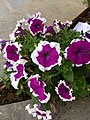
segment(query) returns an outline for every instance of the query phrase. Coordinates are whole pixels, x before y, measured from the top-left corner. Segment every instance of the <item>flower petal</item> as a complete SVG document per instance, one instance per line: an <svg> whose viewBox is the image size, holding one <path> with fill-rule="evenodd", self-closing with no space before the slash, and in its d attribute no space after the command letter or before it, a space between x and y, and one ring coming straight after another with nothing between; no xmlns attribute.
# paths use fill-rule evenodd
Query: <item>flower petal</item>
<svg viewBox="0 0 90 120"><path fill-rule="evenodd" d="M11 83L12 86L16 89L18 89L18 84L20 79L23 77L26 79L27 77L27 73L25 71L25 67L24 66L26 62L25 60L21 59L21 60L17 62L19 63L14 64L13 69L15 72L11 73L10 77Z"/></svg>
<svg viewBox="0 0 90 120"><path fill-rule="evenodd" d="M27 35L26 34L26 30L23 26L23 24L26 24L26 20L23 18L22 20L18 21L17 22L15 29L16 30L12 31L14 32L9 35L11 41L15 41L16 39L16 37L21 36Z"/></svg>
<svg viewBox="0 0 90 120"><path fill-rule="evenodd" d="M57 65L61 65L62 56L61 58L60 53L60 47L59 43L53 42L49 43L48 41L41 41L33 52L32 51L31 57L33 62L38 65L40 70L44 72L44 71L49 70L53 67Z"/></svg>
<svg viewBox="0 0 90 120"><path fill-rule="evenodd" d="M46 84L42 81L40 81L38 80L40 76L37 74L35 75L30 77L29 79L30 81L29 80L28 85L30 88L30 92L32 92L32 93L36 98L38 96L39 97L39 101L42 103L47 103L49 101L50 97L50 93L46 94L48 93L45 93L45 88Z"/></svg>
<svg viewBox="0 0 90 120"><path fill-rule="evenodd" d="M58 30L58 32L62 30L66 27L70 27L72 23L72 21L60 22L62 21L58 22L57 28Z"/></svg>
<svg viewBox="0 0 90 120"><path fill-rule="evenodd" d="M29 28L30 32L33 36L36 35L36 34L41 32L43 35L45 32L45 28L44 23L46 22L45 18L41 18L41 14L39 12L37 13L28 19L27 22L29 24Z"/></svg>
<svg viewBox="0 0 90 120"><path fill-rule="evenodd" d="M57 20L54 20L52 24L46 28L46 30L45 34L50 33L53 35L56 35L56 31L54 29L55 26L57 29Z"/></svg>
<svg viewBox="0 0 90 120"><path fill-rule="evenodd" d="M72 97L72 88L70 88L70 87L66 85L65 81L60 80L59 85L58 83L58 87L55 87L55 90L56 92L59 96L62 101L70 101L75 100L75 97Z"/></svg>
<svg viewBox="0 0 90 120"><path fill-rule="evenodd" d="M67 60L71 60L72 61L74 65L78 66L78 67L83 65L84 64L89 64L90 62L90 41L89 41L85 39L80 39L82 40L77 39L72 41L70 46L65 49L65 57Z"/></svg>
<svg viewBox="0 0 90 120"><path fill-rule="evenodd" d="M7 40L1 40L0 38L0 52L3 52L4 46L5 48L7 41L9 43L11 41Z"/></svg>
<svg viewBox="0 0 90 120"><path fill-rule="evenodd" d="M20 47L22 46L16 42L14 43L8 42L10 43L6 43L6 45L3 50L4 54L4 57L9 61L7 62L11 62L12 65L13 63L18 61L21 57L21 54L20 56L19 51L22 49Z"/></svg>
<svg viewBox="0 0 90 120"><path fill-rule="evenodd" d="M37 103L36 105L35 103L33 108L30 108L30 104L28 104L25 109L26 111L27 109L28 113L33 115L33 117L37 117L39 119L48 120L52 119L51 112L50 110L44 111L42 111L39 109Z"/></svg>

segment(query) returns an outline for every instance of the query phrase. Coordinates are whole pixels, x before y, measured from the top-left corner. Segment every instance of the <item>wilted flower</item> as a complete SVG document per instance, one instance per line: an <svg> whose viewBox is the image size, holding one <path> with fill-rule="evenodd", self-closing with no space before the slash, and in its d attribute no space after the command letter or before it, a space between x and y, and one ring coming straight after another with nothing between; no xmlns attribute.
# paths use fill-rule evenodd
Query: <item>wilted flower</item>
<svg viewBox="0 0 90 120"><path fill-rule="evenodd" d="M67 85L66 85L65 81L60 80L59 85L58 83L58 87L55 87L55 90L59 96L62 101L70 101L75 100L75 97L72 97L72 88L71 88Z"/></svg>
<svg viewBox="0 0 90 120"><path fill-rule="evenodd" d="M36 105L35 103L33 108L30 108L30 104L28 104L25 109L26 111L27 109L28 113L33 115L33 117L37 117L39 119L48 120L52 119L51 112L50 110L44 111L42 111L39 109L37 103Z"/></svg>
<svg viewBox="0 0 90 120"><path fill-rule="evenodd" d="M41 41L33 52L32 51L31 57L34 63L38 65L40 70L44 72L44 71L49 70L53 67L57 65L60 65L61 63L62 57L60 55L60 47L59 43L54 42L50 42L50 43L47 41Z"/></svg>
<svg viewBox="0 0 90 120"><path fill-rule="evenodd" d="M50 97L50 93L46 94L48 93L45 93L45 88L46 84L42 81L40 81L38 80L40 76L37 74L35 75L30 77L29 80L28 85L30 88L30 92L32 92L32 93L36 98L38 96L39 97L39 101L42 103L47 103L49 101Z"/></svg>
<svg viewBox="0 0 90 120"><path fill-rule="evenodd" d="M77 40L73 40L70 45L70 46L65 49L65 57L67 60L71 60L73 63L74 64L77 66L82 66L84 64L89 64L90 62L90 42L85 39L75 39Z"/></svg>

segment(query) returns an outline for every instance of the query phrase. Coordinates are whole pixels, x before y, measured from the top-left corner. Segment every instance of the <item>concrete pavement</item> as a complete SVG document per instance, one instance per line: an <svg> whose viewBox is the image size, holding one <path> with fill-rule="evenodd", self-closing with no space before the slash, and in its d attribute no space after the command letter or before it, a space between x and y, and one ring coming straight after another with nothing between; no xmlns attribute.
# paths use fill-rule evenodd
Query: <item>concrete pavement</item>
<svg viewBox="0 0 90 120"><path fill-rule="evenodd" d="M85 8L86 7L82 4L82 0L66 0L68 1L64 0L0 0L0 38L7 39L8 39L8 35L13 31L17 20L18 20L24 17L24 18L28 18L28 16L34 14L36 12L40 11L42 14L47 20L47 24L50 24L53 20L54 19L62 20L63 21L67 20L71 20L73 19L82 12Z"/></svg>
<svg viewBox="0 0 90 120"><path fill-rule="evenodd" d="M62 103L60 104L59 102L58 107L58 112L56 116L53 116L55 117L51 120L90 120L90 96L84 99L80 99L72 102L68 102L66 105ZM37 120L37 118L35 118L26 111L25 112L25 107L26 105L31 103L31 101L29 100L21 102L20 102L7 105L1 106L0 107L0 120Z"/></svg>

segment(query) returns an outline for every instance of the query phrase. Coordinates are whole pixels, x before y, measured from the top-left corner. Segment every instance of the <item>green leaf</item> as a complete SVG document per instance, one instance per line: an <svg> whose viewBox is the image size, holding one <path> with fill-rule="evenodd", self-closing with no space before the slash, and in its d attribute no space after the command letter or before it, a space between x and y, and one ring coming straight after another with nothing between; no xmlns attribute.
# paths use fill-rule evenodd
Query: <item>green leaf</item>
<svg viewBox="0 0 90 120"><path fill-rule="evenodd" d="M58 75L60 73L58 72L57 71L52 69L51 71L47 71L42 74L42 80L48 79L52 79L51 78Z"/></svg>
<svg viewBox="0 0 90 120"><path fill-rule="evenodd" d="M80 90L80 93L79 93L81 97L85 97L87 95L87 91L84 89Z"/></svg>
<svg viewBox="0 0 90 120"><path fill-rule="evenodd" d="M32 105L39 102L39 98L38 97L34 97L33 95L31 96L32 100Z"/></svg>
<svg viewBox="0 0 90 120"><path fill-rule="evenodd" d="M20 95L22 92L21 88L20 90L19 88L16 93L16 95Z"/></svg>
<svg viewBox="0 0 90 120"><path fill-rule="evenodd" d="M45 104L43 104L45 109L46 110L50 110L51 109L50 104L49 102Z"/></svg>
<svg viewBox="0 0 90 120"><path fill-rule="evenodd" d="M31 95L30 90L28 88L24 90L26 94Z"/></svg>
<svg viewBox="0 0 90 120"><path fill-rule="evenodd" d="M71 83L73 83L74 79L74 74L72 70L69 71L65 72L67 73L63 73L63 75L64 79L65 79Z"/></svg>
<svg viewBox="0 0 90 120"><path fill-rule="evenodd" d="M90 70L90 64L86 65L85 65L88 70Z"/></svg>
<svg viewBox="0 0 90 120"><path fill-rule="evenodd" d="M63 71L63 66L56 66L55 69L60 73L64 72Z"/></svg>

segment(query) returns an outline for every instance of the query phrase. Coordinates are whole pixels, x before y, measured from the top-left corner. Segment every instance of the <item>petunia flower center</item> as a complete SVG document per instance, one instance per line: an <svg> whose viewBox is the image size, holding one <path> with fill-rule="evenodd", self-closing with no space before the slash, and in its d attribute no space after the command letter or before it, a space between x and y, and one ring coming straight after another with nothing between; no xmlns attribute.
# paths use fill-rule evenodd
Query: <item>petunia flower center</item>
<svg viewBox="0 0 90 120"><path fill-rule="evenodd" d="M47 55L48 57L50 53L48 52L45 52L43 55L46 59Z"/></svg>
<svg viewBox="0 0 90 120"><path fill-rule="evenodd" d="M36 28L40 28L40 24L37 23L35 26Z"/></svg>
<svg viewBox="0 0 90 120"><path fill-rule="evenodd" d="M12 54L17 54L17 51L16 50L12 50Z"/></svg>
<svg viewBox="0 0 90 120"><path fill-rule="evenodd" d="M82 48L77 48L76 52L77 54L82 53Z"/></svg>

